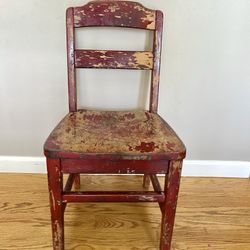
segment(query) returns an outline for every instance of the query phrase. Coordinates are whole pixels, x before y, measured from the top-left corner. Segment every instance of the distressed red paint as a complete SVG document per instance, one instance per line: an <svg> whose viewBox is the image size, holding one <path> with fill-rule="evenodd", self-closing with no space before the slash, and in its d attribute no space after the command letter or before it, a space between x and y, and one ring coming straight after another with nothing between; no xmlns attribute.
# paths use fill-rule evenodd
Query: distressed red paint
<svg viewBox="0 0 250 250"><path fill-rule="evenodd" d="M75 50L75 68L99 68L122 69L135 69L144 70L148 69L148 70L153 68L153 56L152 52L132 51L121 51L89 50Z"/></svg>
<svg viewBox="0 0 250 250"><path fill-rule="evenodd" d="M125 111L102 111L81 110L67 115L54 130L49 137L44 147L46 155L52 156L61 153L62 155L67 152L74 154L88 155L103 156L107 155L107 160L112 155L121 155L133 159L134 155L139 156L141 155L151 157L152 155L161 159L181 158L185 152L185 147L174 132L160 117L158 114L142 111L127 112Z"/></svg>
<svg viewBox="0 0 250 250"><path fill-rule="evenodd" d="M61 169L63 173L98 173L127 174L131 173L136 174L145 174L143 173L151 174L155 174L159 173L164 174L168 172L168 165L167 167L168 162L164 160L156 160L152 161L147 159L148 158L143 159L139 158L135 160L127 159L108 160L98 159L79 158L71 159L65 159L61 158Z"/></svg>
<svg viewBox="0 0 250 250"><path fill-rule="evenodd" d="M159 148L159 146L156 146L154 142L141 142L141 144L140 145L135 147L135 151L136 150L142 153L147 152L154 152L156 148Z"/></svg>
<svg viewBox="0 0 250 250"><path fill-rule="evenodd" d="M159 88L160 74L161 54L162 42L163 22L163 13L160 11L156 11L156 29L154 33L154 37L153 50L154 58L153 69L151 75L151 81L150 102L150 111L153 112L157 112L158 108L158 100Z"/></svg>
<svg viewBox="0 0 250 250"><path fill-rule="evenodd" d="M103 1L93 1L84 6L74 8L74 27L101 26L109 26L128 27L144 29L149 29L153 30L155 27L155 11L148 9L144 7L140 4L136 2L118 1L111 1L107 2Z"/></svg>
<svg viewBox="0 0 250 250"><path fill-rule="evenodd" d="M160 250L170 250L181 172L182 161L186 153L184 145L169 125L157 114L161 52L163 15L161 11L148 9L136 2L102 0L104 1L94 1L80 7L74 7L68 8L66 14L67 36L68 85L69 105L69 113L59 124L50 135L44 146L44 152L47 158L48 179L50 198L51 216L53 240L53 250L64 250L64 225L63 214L68 202L86 202L91 201L98 202L122 202L126 201L151 202L158 202L162 213L162 219L160 243ZM78 110L77 101L75 69L82 68L89 68L141 69L152 70L149 111L131 111L127 112ZM153 30L154 34L153 51L121 51L83 50L75 48L75 29L89 26L99 26L124 27ZM73 192L71 190L74 183L76 188L80 188L80 173L144 174L144 180L143 185L145 189L152 183L154 191L130 192L85 192L81 191ZM155 174L166 174L165 186L163 191ZM65 186L63 189L63 173L70 174Z"/></svg>

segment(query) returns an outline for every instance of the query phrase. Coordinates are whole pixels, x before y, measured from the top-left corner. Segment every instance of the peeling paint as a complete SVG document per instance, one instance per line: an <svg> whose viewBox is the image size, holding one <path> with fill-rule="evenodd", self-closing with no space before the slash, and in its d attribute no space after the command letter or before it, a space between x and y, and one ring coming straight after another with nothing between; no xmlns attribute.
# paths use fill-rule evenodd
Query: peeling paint
<svg viewBox="0 0 250 250"><path fill-rule="evenodd" d="M135 170L130 170L130 168L127 168L127 172L125 173L130 174L135 174Z"/></svg>
<svg viewBox="0 0 250 250"><path fill-rule="evenodd" d="M75 50L75 60L77 68L107 68L140 69L153 69L153 56L152 52L148 51L116 51L94 50Z"/></svg>
<svg viewBox="0 0 250 250"><path fill-rule="evenodd" d="M139 200L142 201L155 201L154 197L146 195L143 195L139 197Z"/></svg>
<svg viewBox="0 0 250 250"><path fill-rule="evenodd" d="M53 190L49 190L52 203L52 204L53 209L55 212L56 206L54 195L52 191Z"/></svg>
<svg viewBox="0 0 250 250"><path fill-rule="evenodd" d="M165 230L164 229L164 233L162 237L165 245L168 246L169 246L171 241L170 242L171 236L171 231L169 227L167 226Z"/></svg>
<svg viewBox="0 0 250 250"><path fill-rule="evenodd" d="M180 174L182 167L182 161L174 161L170 162L172 163L172 168L173 170L171 171L175 172L178 171Z"/></svg>
<svg viewBox="0 0 250 250"><path fill-rule="evenodd" d="M54 240L53 241L55 250L56 249L63 249L63 241L61 240L62 238L62 229L60 225L58 220L55 220L54 223L54 231L53 236Z"/></svg>
<svg viewBox="0 0 250 250"><path fill-rule="evenodd" d="M69 110L72 111L76 111L76 87L75 74L74 49L75 51L74 44L74 12L73 14L74 10L73 8L68 8L67 11L66 15L67 25L67 54L68 74L68 83L69 89L68 87L69 101Z"/></svg>
<svg viewBox="0 0 250 250"><path fill-rule="evenodd" d="M135 60L138 65L144 64L148 66L148 68L151 68L152 70L153 64L153 56L152 52L149 52L139 53L138 52L134 54L134 56Z"/></svg>
<svg viewBox="0 0 250 250"><path fill-rule="evenodd" d="M115 1L93 1L81 7L75 7L74 10L75 16L74 21L75 27L94 26L110 26L131 27L144 29L155 30L155 21L156 11L152 10L146 8L140 4L135 2L119 1L113 2Z"/></svg>
<svg viewBox="0 0 250 250"><path fill-rule="evenodd" d="M118 11L120 8L118 4L116 4L110 3L114 5L108 5L107 9L108 7L108 11L109 9L111 13Z"/></svg>
<svg viewBox="0 0 250 250"><path fill-rule="evenodd" d="M156 13L155 31L154 36L153 52L154 58L154 66L152 74L151 86L150 101L150 111L155 112L157 112L158 106L158 94L159 90L160 72L160 68L161 60L160 62L161 54L162 41L163 21L163 17L162 12L158 11Z"/></svg>
<svg viewBox="0 0 250 250"><path fill-rule="evenodd" d="M147 154L156 153L161 153L165 154L175 152L181 152L186 149L182 143L175 134L157 114L144 111L127 112L123 111L102 111L80 110L73 113L69 113L51 134L45 145L48 150L56 151L61 150L65 152L96 153L119 153L122 155L134 155L138 154L137 158L141 159L140 154L143 153L143 158L148 158ZM171 145L171 147L165 146L167 145Z"/></svg>

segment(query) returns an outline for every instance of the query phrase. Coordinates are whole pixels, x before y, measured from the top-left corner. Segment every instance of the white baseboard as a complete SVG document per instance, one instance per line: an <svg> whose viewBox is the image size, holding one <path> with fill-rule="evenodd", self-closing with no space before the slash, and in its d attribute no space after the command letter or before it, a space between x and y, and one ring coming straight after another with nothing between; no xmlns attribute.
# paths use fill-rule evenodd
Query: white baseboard
<svg viewBox="0 0 250 250"><path fill-rule="evenodd" d="M184 164L182 174L182 176L203 177L222 177L245 178L249 178L250 174L250 162L238 161L224 161L202 160L184 160ZM44 157L31 157L9 156L0 156L0 172L11 173L46 173L46 163Z"/></svg>
<svg viewBox="0 0 250 250"><path fill-rule="evenodd" d="M184 160L182 175L183 176L205 177L222 177L243 178L249 178L250 176L250 162L244 161L228 161L206 160Z"/></svg>
<svg viewBox="0 0 250 250"><path fill-rule="evenodd" d="M46 173L46 161L45 157L31 157L13 156L0 156L0 174L1 172L10 173Z"/></svg>

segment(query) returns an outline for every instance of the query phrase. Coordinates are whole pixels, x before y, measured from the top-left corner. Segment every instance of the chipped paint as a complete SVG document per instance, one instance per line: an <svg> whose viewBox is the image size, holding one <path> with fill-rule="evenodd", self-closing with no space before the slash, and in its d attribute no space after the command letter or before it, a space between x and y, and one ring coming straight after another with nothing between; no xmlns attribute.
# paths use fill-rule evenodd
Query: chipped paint
<svg viewBox="0 0 250 250"><path fill-rule="evenodd" d="M150 69L154 68L153 67L153 56L152 52L135 52L133 56L136 63L136 65L145 65Z"/></svg>
<svg viewBox="0 0 250 250"><path fill-rule="evenodd" d="M108 5L107 9L112 13L118 11L120 8L118 4L111 3L111 5Z"/></svg>
<svg viewBox="0 0 250 250"><path fill-rule="evenodd" d="M72 111L76 111L76 87L75 72L75 68L74 63L75 65L74 56L75 45L74 42L74 29L73 25L74 23L74 19L73 8L68 8L66 13L67 31L67 54L68 74L68 84L69 104L69 110Z"/></svg>
<svg viewBox="0 0 250 250"><path fill-rule="evenodd" d="M160 62L161 56L162 39L163 23L163 16L162 12L158 11L156 11L156 21L155 25L154 42L153 47L154 65L152 73L151 83L150 100L150 111L153 112L157 112L158 106L158 94L159 90L160 74L160 68L161 60Z"/></svg>
<svg viewBox="0 0 250 250"><path fill-rule="evenodd" d="M82 17L78 15L75 15L74 18L74 22L76 22L76 23L81 21ZM84 10L82 13L82 16L85 16Z"/></svg>
<svg viewBox="0 0 250 250"><path fill-rule="evenodd" d="M171 162L172 166L171 164L173 171L172 169L173 173L177 171L180 172L182 168L182 162L180 161L173 161Z"/></svg>
<svg viewBox="0 0 250 250"><path fill-rule="evenodd" d="M152 201L150 202L155 201L155 198L151 196L147 195L143 195L139 197L139 201Z"/></svg>
<svg viewBox="0 0 250 250"><path fill-rule="evenodd" d="M54 223L54 230L53 239L54 249L58 249L59 250L64 248L64 244L62 240L62 227L60 225L58 220L55 220Z"/></svg>
<svg viewBox="0 0 250 250"><path fill-rule="evenodd" d="M52 207L55 212L56 206L54 195L52 191L53 190L49 190L50 195L52 203Z"/></svg>
<svg viewBox="0 0 250 250"><path fill-rule="evenodd" d="M140 4L135 2L119 1L93 1L81 7L74 7L74 23L75 27L94 26L110 26L131 27L144 29L155 30L155 21L156 11L146 8Z"/></svg>
<svg viewBox="0 0 250 250"><path fill-rule="evenodd" d="M185 151L185 147L168 125L156 114L145 111L128 112L122 111L102 111L80 110L76 112L68 114L52 133L45 144L45 150L56 151L88 153L103 154L118 154L126 156L138 154L138 159L141 159L140 154L143 153L143 158L150 156L151 153L155 153L170 154ZM167 146L171 144L171 148Z"/></svg>
<svg viewBox="0 0 250 250"><path fill-rule="evenodd" d="M126 160L151 160L151 156L149 155L132 155L134 156L128 155L123 155L122 154L121 159ZM165 173L164 170L163 173Z"/></svg>
<svg viewBox="0 0 250 250"><path fill-rule="evenodd" d="M126 173L129 174L135 174L135 170L132 170L129 168L128 167Z"/></svg>
<svg viewBox="0 0 250 250"><path fill-rule="evenodd" d="M153 69L153 56L152 52L148 51L117 51L95 50L75 50L75 59L76 65L75 63L76 68L111 68L132 69Z"/></svg>
<svg viewBox="0 0 250 250"><path fill-rule="evenodd" d="M178 160L176 161L170 161L169 164L169 171L167 175L166 175L164 192L165 194L166 199L164 203L164 208L162 222L162 229L161 234L160 249L170 249L171 243L172 234L174 225L174 221L175 215L178 196L180 182L181 174L182 160Z"/></svg>
<svg viewBox="0 0 250 250"><path fill-rule="evenodd" d="M146 12L146 16L141 18L141 21L147 23L147 24L146 28L150 30L154 30L155 28L155 12Z"/></svg>
<svg viewBox="0 0 250 250"><path fill-rule="evenodd" d="M171 239L171 229L169 227L168 225L164 231L163 236L162 234L162 239L165 245L168 246L170 245Z"/></svg>

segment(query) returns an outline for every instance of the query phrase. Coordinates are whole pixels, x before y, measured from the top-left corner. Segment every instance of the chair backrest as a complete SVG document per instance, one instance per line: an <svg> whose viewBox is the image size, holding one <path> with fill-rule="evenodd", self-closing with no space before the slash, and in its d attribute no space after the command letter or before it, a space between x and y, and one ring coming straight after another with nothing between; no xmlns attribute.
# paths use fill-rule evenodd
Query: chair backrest
<svg viewBox="0 0 250 250"><path fill-rule="evenodd" d="M76 79L75 74L75 68L101 68L124 69L129 69L152 70L151 77L150 104L149 110L152 112L157 112L158 104L159 79L160 71L160 64L162 36L163 15L161 11L148 9L136 2L124 1L113 1L104 0L100 1L92 1L81 7L72 7L68 8L66 14L67 36L68 80L69 106L70 113L71 112L77 111ZM95 50L84 50L75 48L75 28L88 27L91 26L99 26L122 27L144 29L154 31L153 51L129 51Z"/></svg>

